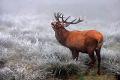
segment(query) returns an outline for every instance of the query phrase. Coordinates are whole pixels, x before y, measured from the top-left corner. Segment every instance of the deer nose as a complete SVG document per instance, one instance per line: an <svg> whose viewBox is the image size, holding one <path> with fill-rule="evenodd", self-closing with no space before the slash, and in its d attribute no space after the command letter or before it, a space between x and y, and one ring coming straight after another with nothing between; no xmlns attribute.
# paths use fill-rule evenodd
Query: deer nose
<svg viewBox="0 0 120 80"><path fill-rule="evenodd" d="M53 29L54 27L54 23L52 21L51 26Z"/></svg>

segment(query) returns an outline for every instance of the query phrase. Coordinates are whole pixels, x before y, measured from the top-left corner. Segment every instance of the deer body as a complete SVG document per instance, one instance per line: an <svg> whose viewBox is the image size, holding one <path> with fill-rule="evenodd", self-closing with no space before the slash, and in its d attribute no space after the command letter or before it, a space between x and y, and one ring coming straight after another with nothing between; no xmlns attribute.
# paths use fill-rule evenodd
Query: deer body
<svg viewBox="0 0 120 80"><path fill-rule="evenodd" d="M99 48L100 44L102 47L102 44L101 44L103 40L103 37L100 32L99 32L95 30L78 31L69 31L64 28L65 29L61 29L61 31L57 32L59 31L55 31L55 36L59 43L66 47L68 47L70 49L75 49L83 53L87 53L88 51L88 46L91 46L89 47L94 46L95 48Z"/></svg>
<svg viewBox="0 0 120 80"><path fill-rule="evenodd" d="M98 34L100 33L94 30L89 30L87 31L71 31L68 36L66 42L66 44L68 47L75 48L78 50L82 51L80 52L85 52L86 54L88 46L93 46L97 47L98 44L99 46L99 42L102 42L102 35ZM101 38L101 40L98 39Z"/></svg>
<svg viewBox="0 0 120 80"><path fill-rule="evenodd" d="M100 74L100 65L101 59L100 52L103 42L103 35L99 32L95 30L91 30L79 31L69 31L66 29L65 28L65 27L70 25L71 24L75 24L80 22L83 21L79 19L79 20L75 22L76 19L71 22L68 22L66 21L69 17L65 20L63 19L63 15L61 14L57 13L57 15L55 15L56 22L52 22L51 24L53 29L55 32L55 36L59 43L64 46L68 48L69 48L72 53L72 55L73 59L74 59L78 60L79 52L86 53L88 54L91 60L89 64L90 66L90 68L94 66L96 60L94 54L95 51L96 53L96 54L98 62L98 72L96 73ZM59 19L60 18L62 18L62 20L61 22ZM62 15L62 17L60 16Z"/></svg>

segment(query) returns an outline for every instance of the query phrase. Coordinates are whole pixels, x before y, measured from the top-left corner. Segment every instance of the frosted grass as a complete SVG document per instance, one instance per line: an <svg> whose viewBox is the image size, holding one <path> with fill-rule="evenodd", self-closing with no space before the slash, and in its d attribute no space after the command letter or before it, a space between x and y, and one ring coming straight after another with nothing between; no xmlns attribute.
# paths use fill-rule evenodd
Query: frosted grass
<svg viewBox="0 0 120 80"><path fill-rule="evenodd" d="M6 67L13 71L14 74L16 79L25 80L42 79L44 80L45 79L48 72L45 71L48 66L45 64L58 63L64 64L73 63L77 63L71 59L71 55L70 51L66 48L60 45L56 40L54 36L54 32L51 27L50 23L52 19L48 16L44 14L41 15L1 15L0 18L0 58L3 58L7 60ZM75 27L76 29L80 29L84 30L89 29L95 29L102 32L103 33L105 38L104 43L101 54L102 54L102 66L106 67L108 71L120 73L120 52L119 54L120 48L120 36L119 34L120 30L119 25L120 27L120 21L111 23L105 23L101 21L94 21L92 22L87 23L83 23L79 26L81 27ZM79 61L78 60L77 64L84 64L81 62L84 62L87 57L85 54L80 54ZM74 31L74 27L70 26L70 27L66 29L73 29ZM83 26L84 26L84 28L80 28Z"/></svg>

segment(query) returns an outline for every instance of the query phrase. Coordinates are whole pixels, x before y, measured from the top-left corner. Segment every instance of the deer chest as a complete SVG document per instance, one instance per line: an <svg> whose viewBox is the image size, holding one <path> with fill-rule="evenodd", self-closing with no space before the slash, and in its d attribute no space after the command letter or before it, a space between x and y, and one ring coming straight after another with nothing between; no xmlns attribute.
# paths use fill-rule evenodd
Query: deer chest
<svg viewBox="0 0 120 80"><path fill-rule="evenodd" d="M62 36L55 35L56 38L59 43L65 46L65 42L67 40L62 37L64 36Z"/></svg>

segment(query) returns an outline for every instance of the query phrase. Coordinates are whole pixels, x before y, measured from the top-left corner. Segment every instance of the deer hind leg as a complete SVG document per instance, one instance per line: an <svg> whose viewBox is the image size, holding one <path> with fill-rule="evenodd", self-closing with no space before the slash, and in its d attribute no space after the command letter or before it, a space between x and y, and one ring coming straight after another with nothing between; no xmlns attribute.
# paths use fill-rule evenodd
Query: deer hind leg
<svg viewBox="0 0 120 80"><path fill-rule="evenodd" d="M90 68L94 67L96 60L94 54L94 50L93 52L88 54L91 60L89 63Z"/></svg>
<svg viewBox="0 0 120 80"><path fill-rule="evenodd" d="M98 69L97 74L100 75L100 70L101 58L100 52L101 48L95 50L98 62Z"/></svg>
<svg viewBox="0 0 120 80"><path fill-rule="evenodd" d="M93 67L96 61L94 54L95 48L96 47L88 47L87 52L89 56L90 60L89 65L91 67Z"/></svg>
<svg viewBox="0 0 120 80"><path fill-rule="evenodd" d="M94 65L96 61L94 54L94 50L91 51L90 49L88 52L88 54L91 60L88 65L89 65L89 66L86 71L85 74L87 75L89 73L91 68L95 66Z"/></svg>
<svg viewBox="0 0 120 80"><path fill-rule="evenodd" d="M79 52L79 51L73 49L72 51L71 49L72 54L72 58L77 61L78 60Z"/></svg>

